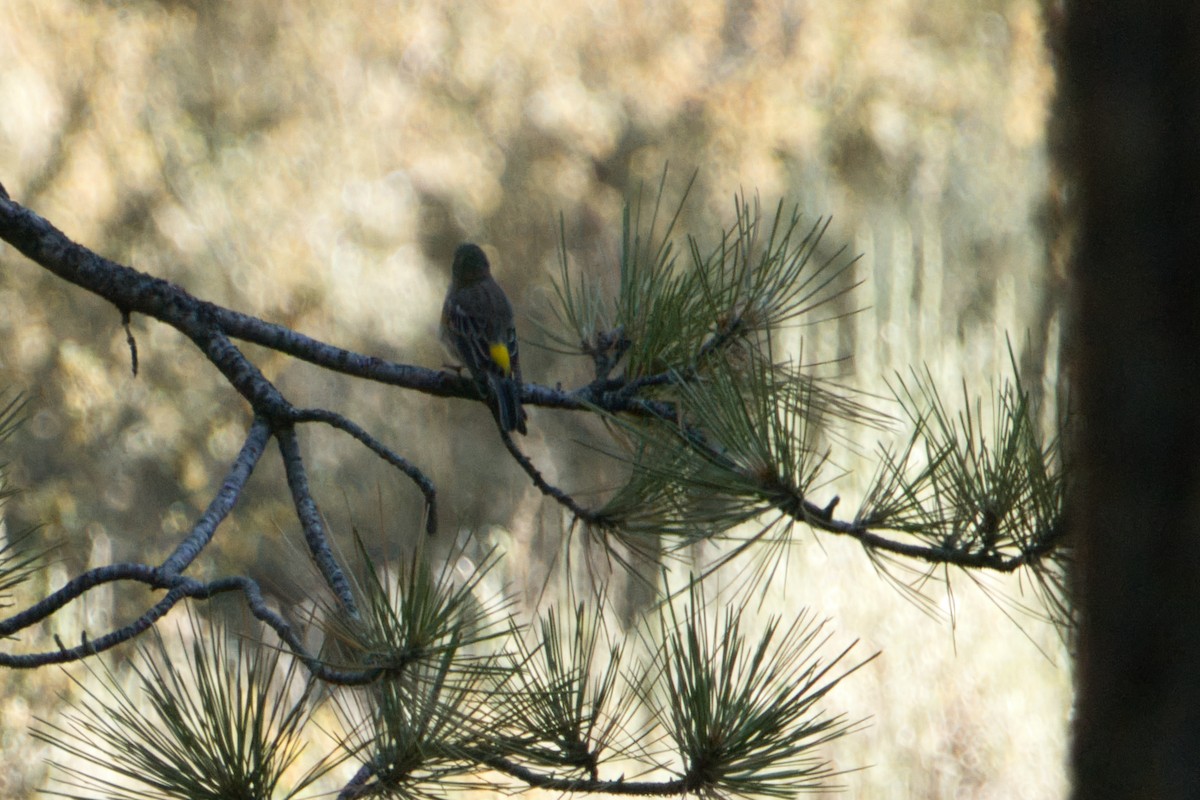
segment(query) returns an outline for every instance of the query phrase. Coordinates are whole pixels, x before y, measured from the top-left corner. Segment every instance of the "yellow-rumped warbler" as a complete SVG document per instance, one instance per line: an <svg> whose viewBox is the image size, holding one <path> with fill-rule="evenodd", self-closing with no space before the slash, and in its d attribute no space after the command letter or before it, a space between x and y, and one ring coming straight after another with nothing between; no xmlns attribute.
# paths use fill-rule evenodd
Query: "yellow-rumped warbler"
<svg viewBox="0 0 1200 800"><path fill-rule="evenodd" d="M521 375L512 307L504 292L491 276L489 263L483 250L475 244L463 243L454 253L450 285L443 305L439 336L449 352L468 369L491 408L502 430L526 434L526 415L520 400Z"/></svg>

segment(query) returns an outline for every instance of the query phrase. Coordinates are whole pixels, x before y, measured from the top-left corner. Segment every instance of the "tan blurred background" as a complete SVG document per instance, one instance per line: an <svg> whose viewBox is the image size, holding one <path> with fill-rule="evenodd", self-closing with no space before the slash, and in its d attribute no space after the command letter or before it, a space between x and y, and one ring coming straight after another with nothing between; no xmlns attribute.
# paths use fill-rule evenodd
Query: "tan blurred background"
<svg viewBox="0 0 1200 800"><path fill-rule="evenodd" d="M699 170L683 228L706 238L731 221L735 192L798 203L806 217L834 216L826 246L860 252L858 305L869 309L840 323L801 330L805 360L846 358L825 372L876 393L891 374L927 364L952 398L964 377L983 396L1006 369L1005 335L1012 335L1029 385L1054 396L1059 313L1045 212L1050 183L1045 129L1054 82L1037 1L867 0L843 3L588 2L463 4L296 0L88 2L9 0L0 6L0 178L10 194L98 253L178 283L199 296L368 354L437 368L444 360L434 333L451 251L463 239L487 244L519 316L526 380L575 386L588 365L538 348L535 321L547 322L560 212L573 259L585 270L611 269L618 254L621 204L643 184L651 194L667 161L671 197ZM60 547L51 584L92 564L164 557L211 497L249 422L245 406L183 338L156 322L134 318L142 372L133 379L118 312L3 249L0 257L0 386L29 394L29 421L2 455L23 494L6 509L9 531L35 525ZM840 768L871 767L844 777L850 796L880 798L1062 797L1070 669L1054 630L1028 618L1015 625L993 598L1023 587L989 578L988 596L960 578L952 601L933 587L936 615L927 615L877 576L858 548L800 532L776 608L809 607L880 658L831 697L831 707L871 718L868 730L829 748ZM252 348L248 351L297 404L326 406L348 414L429 473L442 491L442 545L462 531L508 551L505 576L529 599L561 548L562 529L493 441L490 417L476 404L430 398L350 381ZM303 442L326 515L343 544L352 525L382 538L418 536L418 493L345 437L306 429ZM305 583L278 577L305 572L275 453L269 451L237 511L196 570L250 572L286 600L301 599ZM0 745L12 769L0 773L0 796L21 798L45 783L44 749L26 736L30 714L48 715L62 676L48 671L0 677ZM573 442L596 432L578 416L533 409L528 447L550 476L574 491L604 482ZM114 601L105 594L47 628L69 637L105 625ZM845 452L836 463L855 471L830 485L850 511L872 465Z"/></svg>

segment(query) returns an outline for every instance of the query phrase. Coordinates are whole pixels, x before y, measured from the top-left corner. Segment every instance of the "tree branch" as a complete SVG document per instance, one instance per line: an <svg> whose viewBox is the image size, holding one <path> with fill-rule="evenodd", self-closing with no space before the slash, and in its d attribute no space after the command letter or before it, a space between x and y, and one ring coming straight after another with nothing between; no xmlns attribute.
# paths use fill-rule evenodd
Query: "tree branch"
<svg viewBox="0 0 1200 800"><path fill-rule="evenodd" d="M242 447L216 495L190 533L169 557L159 567L160 572L166 575L176 575L182 573L199 554L212 538L217 528L231 511L264 451L271 434L270 427L264 418L256 417Z"/></svg>
<svg viewBox="0 0 1200 800"><path fill-rule="evenodd" d="M321 422L347 433L369 448L381 458L401 471L415 482L426 499L426 533L433 536L437 530L437 515L436 488L431 480L418 468L388 448L355 423L341 415L324 409L303 409L294 411L293 418L294 422Z"/></svg>
<svg viewBox="0 0 1200 800"><path fill-rule="evenodd" d="M121 312L124 325L132 312L148 315L186 334L250 406L255 418L241 450L216 496L179 547L145 581L154 588L165 588L191 565L233 507L272 434L278 442L295 508L317 566L342 608L353 617L357 611L349 583L332 553L318 507L311 493L294 425L303 422L322 422L345 432L411 479L425 497L427 533L436 531L436 487L423 471L343 415L327 409L297 409L231 340L250 342L339 373L437 396L481 400L473 380L455 373L390 362L324 343L289 329L196 298L181 287L107 259L70 240L51 223L0 193L0 237L52 273L110 302ZM806 486L771 485L754 489L754 501L823 532L852 537L869 550L936 564L1009 572L1034 564L1061 543L1061 526L1010 542L1006 548L959 542L952 536L923 533L923 542L908 542L886 535L887 519L841 521L833 517L834 504L822 508L806 499ZM673 425L689 446L719 466L727 460L701 431L684 422L674 401L641 397L642 390L680 385L679 373L669 370L633 379L607 377L632 344L622 327L593 343L598 379L574 390L530 384L521 386L521 402L542 407L628 415ZM798 252L783 260L783 272L758 284L748 298L732 295L740 304L717 332L699 346L699 359L714 353L752 323L743 316L766 314L759 306L771 301L770 290L784 293L773 312L786 318L821 302L822 293L847 267L823 275L823 283L800 294L776 282L797 277L807 258L802 248L813 246L816 227ZM587 523L607 526L616 524L550 484L507 435L500 434L506 448L538 489ZM77 596L60 592L0 625L0 632L15 632ZM78 593L88 581L106 580L106 573L91 571L68 585Z"/></svg>
<svg viewBox="0 0 1200 800"><path fill-rule="evenodd" d="M1 656L0 664L30 666L86 656L130 638L153 623L183 596L204 596L238 587L247 597L255 614L287 639L287 625L260 603L257 587L249 584L197 584L182 577L231 511L272 435L277 437L292 497L310 552L342 608L354 617L357 611L349 583L331 551L318 507L311 493L293 425L298 422L322 422L347 433L410 478L426 498L426 532L436 532L436 488L425 473L342 414L323 409L296 409L230 339L254 343L337 372L439 396L479 400L478 390L471 380L450 372L394 363L327 344L289 329L196 298L180 286L111 261L74 242L47 220L10 199L0 186L0 237L43 268L116 306L127 331L130 314L141 313L181 331L204 353L249 405L255 417L242 448L214 497L189 534L157 569L145 564L114 565L86 572L43 601L0 622L1 635L10 635L42 620L94 586L114 580L134 579L152 588L169 588L168 595L129 626L78 646L30 656ZM573 391L527 384L521 388L523 403L563 409L619 411L641 416L673 416L673 405L616 393L609 387L589 386ZM519 450L514 455L539 488L562 502L571 498L547 485ZM333 676L294 640L288 644L316 674ZM571 503L568 507L587 519L587 511ZM365 673L350 676L356 683Z"/></svg>
<svg viewBox="0 0 1200 800"><path fill-rule="evenodd" d="M315 501L312 497L294 428L288 426L277 431L276 435L286 471L288 485L292 495L297 515L302 525L310 552L326 582L334 592L344 610L353 618L358 618L358 610L348 580L330 549L323 520Z"/></svg>

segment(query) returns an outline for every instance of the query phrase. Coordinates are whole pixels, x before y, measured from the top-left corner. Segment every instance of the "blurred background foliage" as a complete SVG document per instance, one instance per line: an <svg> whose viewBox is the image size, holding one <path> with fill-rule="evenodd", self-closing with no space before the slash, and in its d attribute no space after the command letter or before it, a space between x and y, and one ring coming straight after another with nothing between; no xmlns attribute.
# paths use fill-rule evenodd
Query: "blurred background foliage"
<svg viewBox="0 0 1200 800"><path fill-rule="evenodd" d="M668 203L698 171L680 227L710 245L733 217L735 192L797 204L810 217L833 215L823 247L862 253L849 306L867 312L791 332L791 352L843 382L881 394L891 374L924 364L953 393L963 379L984 396L1007 368L1006 333L1013 336L1026 387L1054 397L1060 320L1057 203L1045 134L1055 85L1041 4L1032 0L857 0L853 2L537 2L468 3L289 0L95 2L7 0L0 10L0 177L10 194L98 253L177 283L202 297L358 351L435 368L444 362L435 331L452 249L463 239L484 243L517 310L525 380L571 387L588 378L589 361L541 348L537 323L550 324L559 214L578 269L616 275L622 205L643 186L652 194L668 161ZM248 426L246 407L187 341L162 325L134 318L141 365L135 379L117 311L0 249L0 383L29 395L28 419L4 455L21 496L6 509L9 531L41 524L44 538L61 543L51 585L95 562L161 559L209 500ZM845 779L855 795L878 797L1049 797L1061 795L1069 671L1053 631L1010 624L996 593L937 595L943 616L960 621L952 635L893 592L854 546L808 539L790 554L778 592L783 607L811 606L886 655L851 682L850 715L875 715L871 730L832 746L839 766L877 765ZM297 403L345 412L428 472L439 486L445 542L465 531L506 551L505 578L529 602L562 551L562 523L503 452L483 407L372 386L251 349L260 366ZM326 515L344 542L351 526L378 532L377 541L420 536L418 493L347 438L311 427L302 437ZM250 572L289 604L303 602L310 585L277 459L269 456L199 570ZM586 446L601 432L595 419L534 408L526 445L549 478L595 504L617 479ZM7 755L28 749L25 768L0 778L0 795L19 798L40 780L40 750L23 735L33 682L62 685L48 673L5 677L0 746ZM836 461L852 473L828 490L849 497L870 477L876 431ZM120 612L106 594L51 629L68 639ZM1019 597L1020 585L995 582L994 591Z"/></svg>

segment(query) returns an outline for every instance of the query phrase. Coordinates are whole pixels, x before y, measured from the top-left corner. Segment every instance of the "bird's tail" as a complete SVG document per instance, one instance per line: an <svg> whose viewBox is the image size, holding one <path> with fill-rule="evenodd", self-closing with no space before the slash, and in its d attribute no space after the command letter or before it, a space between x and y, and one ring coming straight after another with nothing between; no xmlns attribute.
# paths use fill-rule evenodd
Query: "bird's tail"
<svg viewBox="0 0 1200 800"><path fill-rule="evenodd" d="M502 430L506 432L515 431L523 435L527 434L526 421L527 416L520 400L520 388L516 382L510 379L499 376L489 376L491 394L495 402L493 409L498 423Z"/></svg>

